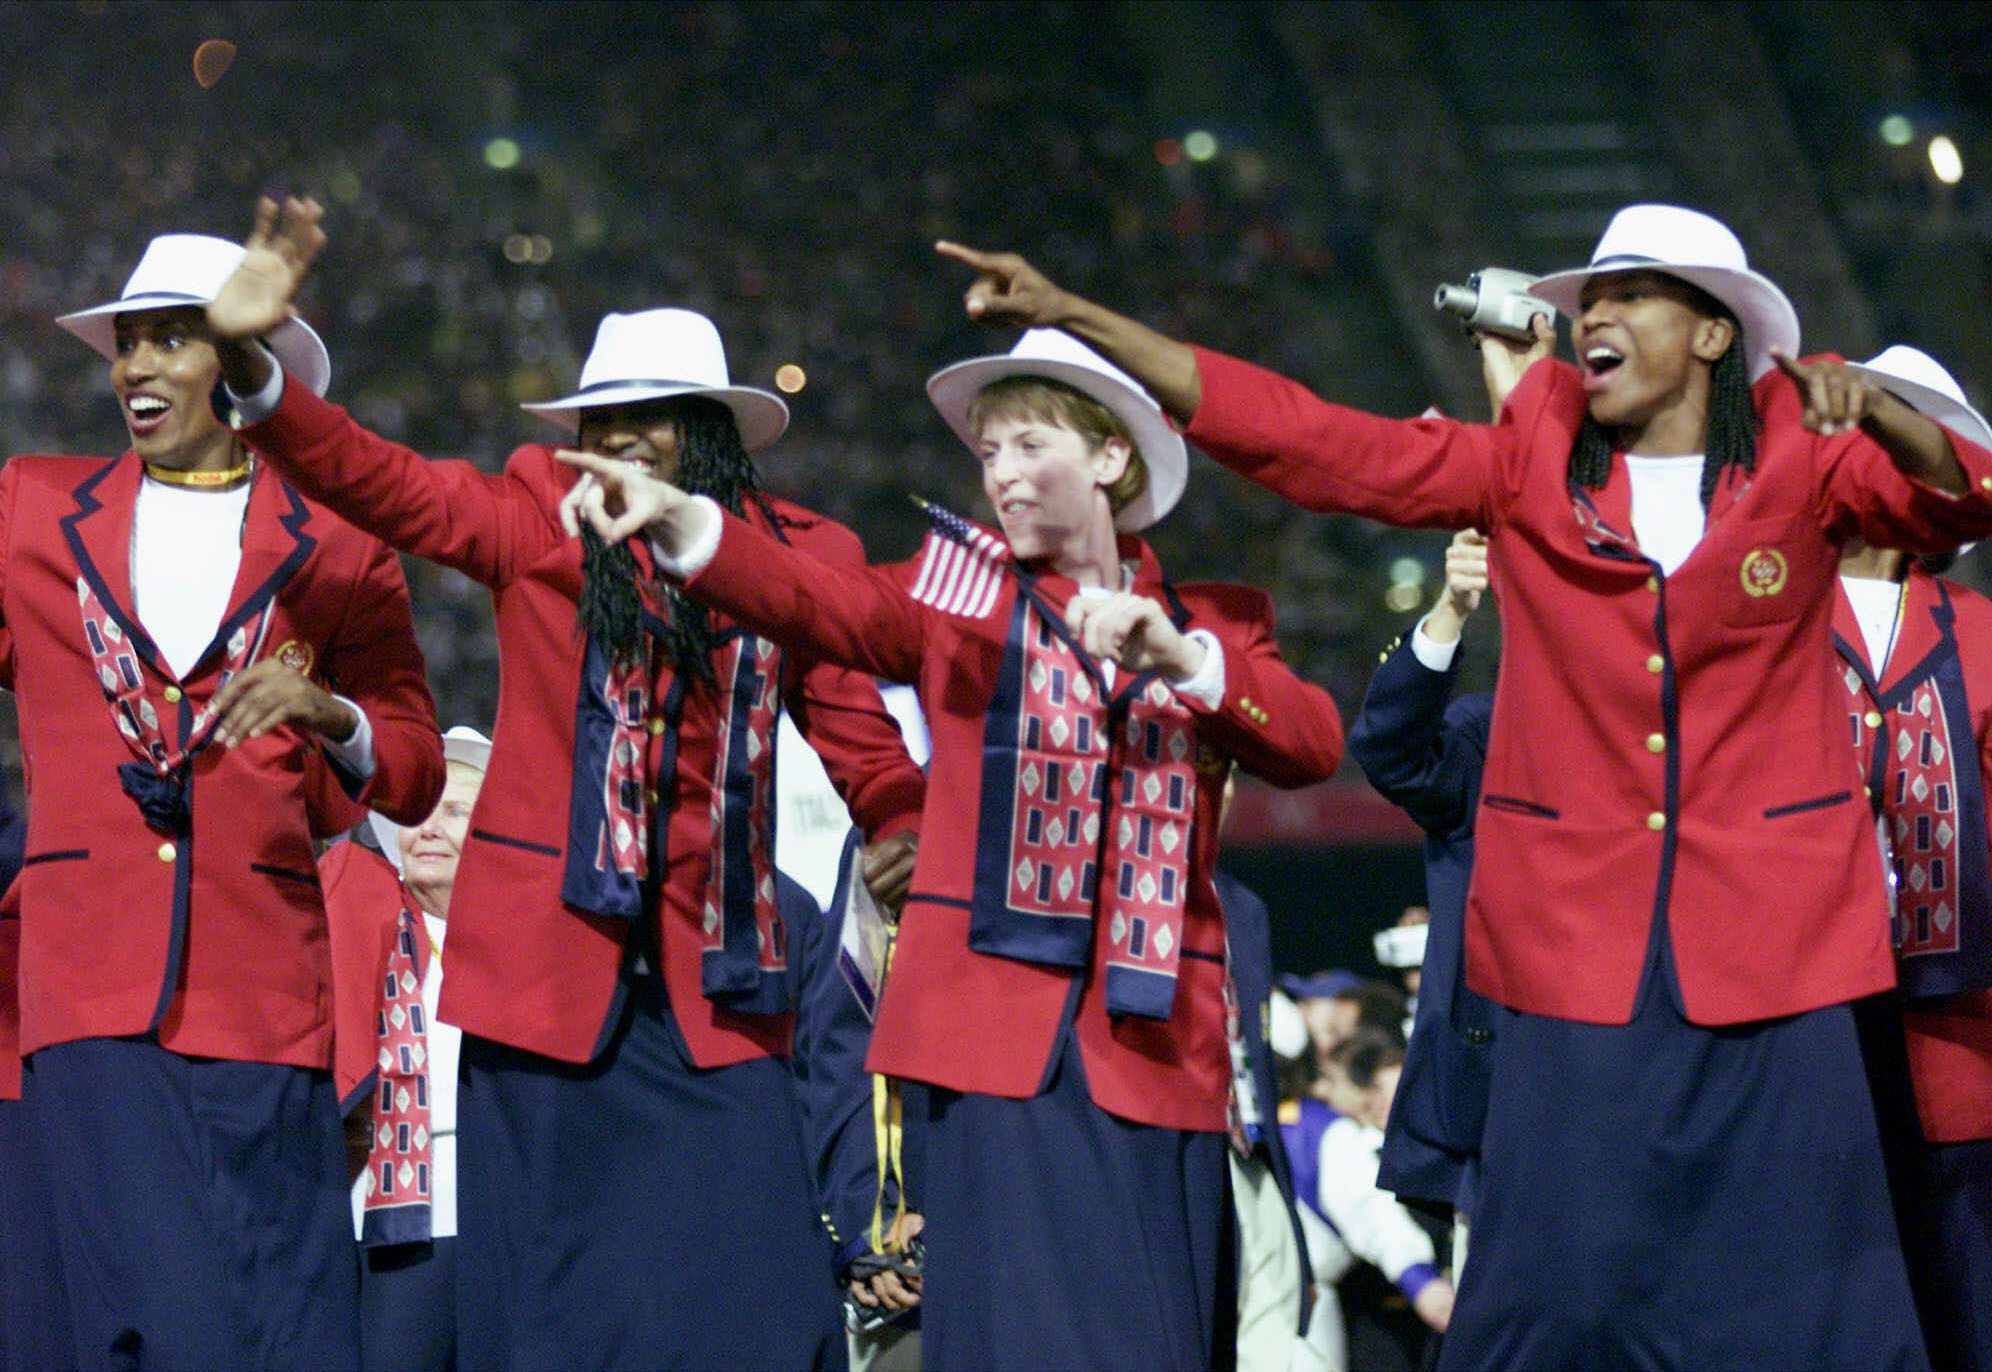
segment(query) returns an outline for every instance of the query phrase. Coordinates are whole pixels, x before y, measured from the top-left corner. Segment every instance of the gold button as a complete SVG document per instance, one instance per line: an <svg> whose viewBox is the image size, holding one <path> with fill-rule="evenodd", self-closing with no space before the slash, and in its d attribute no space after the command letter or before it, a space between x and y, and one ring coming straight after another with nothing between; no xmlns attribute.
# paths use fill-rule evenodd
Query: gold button
<svg viewBox="0 0 1992 1372"><path fill-rule="evenodd" d="M1664 752L1666 745L1666 741L1664 735L1660 733L1653 733L1646 738L1646 746L1649 752L1657 754Z"/></svg>
<svg viewBox="0 0 1992 1372"><path fill-rule="evenodd" d="M1647 826L1650 830L1658 832L1666 827L1666 816L1661 812L1651 812L1647 818Z"/></svg>
<svg viewBox="0 0 1992 1372"><path fill-rule="evenodd" d="M174 862L177 856L177 849L174 843L169 842L160 844L157 850L157 858L163 862Z"/></svg>
<svg viewBox="0 0 1992 1372"><path fill-rule="evenodd" d="M649 805L654 806L659 802L659 793L657 789L653 787L646 787L644 792L645 800Z"/></svg>
<svg viewBox="0 0 1992 1372"><path fill-rule="evenodd" d="M1389 655L1389 651L1379 653L1379 662L1382 663L1387 662Z"/></svg>
<svg viewBox="0 0 1992 1372"><path fill-rule="evenodd" d="M1663 657L1657 653L1647 659L1646 666L1649 673L1660 674L1664 669L1665 663Z"/></svg>
<svg viewBox="0 0 1992 1372"><path fill-rule="evenodd" d="M177 703L182 699L183 693L177 686L170 685L165 688L163 693L165 700L169 703Z"/></svg>
<svg viewBox="0 0 1992 1372"><path fill-rule="evenodd" d="M1992 476L1986 476L1980 478L1979 484L1982 489L1992 490Z"/></svg>
<svg viewBox="0 0 1992 1372"><path fill-rule="evenodd" d="M661 736L666 730L666 722L660 717L651 717L647 723L648 730L652 736Z"/></svg>
<svg viewBox="0 0 1992 1372"><path fill-rule="evenodd" d="M1649 576L1645 584L1646 588L1649 592L1658 593L1660 589L1660 583L1657 577Z"/></svg>
<svg viewBox="0 0 1992 1372"><path fill-rule="evenodd" d="M1241 709L1248 713L1252 713L1255 707L1252 701L1249 697L1240 697L1240 703Z"/></svg>
<svg viewBox="0 0 1992 1372"><path fill-rule="evenodd" d="M1863 723L1870 729L1879 728L1884 722L1883 716L1878 711L1870 710L1865 714Z"/></svg>

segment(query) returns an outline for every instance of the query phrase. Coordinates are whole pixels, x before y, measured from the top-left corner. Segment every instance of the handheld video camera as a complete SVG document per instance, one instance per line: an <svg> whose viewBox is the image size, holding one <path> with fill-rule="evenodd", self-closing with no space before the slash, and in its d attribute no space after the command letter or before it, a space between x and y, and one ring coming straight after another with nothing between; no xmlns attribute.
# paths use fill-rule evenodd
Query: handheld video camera
<svg viewBox="0 0 1992 1372"><path fill-rule="evenodd" d="M1553 326L1556 319L1556 309L1528 292L1539 277L1509 269L1486 267L1469 275L1464 285L1440 283L1433 298L1435 308L1458 317L1468 333L1489 333L1519 342L1533 342L1531 318L1542 313Z"/></svg>

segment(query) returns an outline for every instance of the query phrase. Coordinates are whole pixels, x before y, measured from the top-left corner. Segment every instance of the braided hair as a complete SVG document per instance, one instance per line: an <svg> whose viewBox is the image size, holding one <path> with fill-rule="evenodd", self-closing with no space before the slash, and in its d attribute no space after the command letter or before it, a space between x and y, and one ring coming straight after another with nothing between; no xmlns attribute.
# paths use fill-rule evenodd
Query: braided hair
<svg viewBox="0 0 1992 1372"><path fill-rule="evenodd" d="M1704 510L1731 470L1747 475L1755 470L1757 432L1760 422L1753 403L1746 360L1748 349L1745 329L1732 311L1710 294L1689 282L1679 282L1691 295L1691 306L1706 317L1728 320L1734 333L1729 348L1711 366L1703 469L1700 494ZM1615 445L1614 433L1591 417L1587 408L1572 449L1567 467L1569 481L1586 490L1602 489L1609 477Z"/></svg>
<svg viewBox="0 0 1992 1372"><path fill-rule="evenodd" d="M734 416L726 405L701 395L667 401L663 417L680 429L676 483L691 493L705 495L736 515L744 514L745 501L753 500L776 528L780 524L759 488L756 470L742 443ZM638 564L626 543L607 545L591 526L583 524L583 584L577 604L577 625L584 634L599 641L612 660L624 663L640 662L653 648L643 620ZM667 581L659 585L667 611L662 647L674 671L712 685L715 679L710 658L713 642L708 612Z"/></svg>

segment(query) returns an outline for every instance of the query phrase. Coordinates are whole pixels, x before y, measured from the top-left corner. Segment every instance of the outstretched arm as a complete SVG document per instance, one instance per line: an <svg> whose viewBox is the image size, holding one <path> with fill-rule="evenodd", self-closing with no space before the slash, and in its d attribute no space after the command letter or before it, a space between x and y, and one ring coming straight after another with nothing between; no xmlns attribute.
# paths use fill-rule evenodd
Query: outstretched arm
<svg viewBox="0 0 1992 1372"><path fill-rule="evenodd" d="M1842 362L1826 359L1804 362L1773 350L1773 360L1798 389L1805 408L1801 421L1807 429L1828 437L1859 428L1880 445L1903 474L1953 496L1967 492L1971 484L1943 427Z"/></svg>
<svg viewBox="0 0 1992 1372"><path fill-rule="evenodd" d="M935 250L974 269L977 275L964 296L969 316L986 323L1061 329L1084 341L1140 382L1178 423L1187 424L1195 414L1201 399L1201 383L1195 354L1189 346L1059 287L1016 253L985 252L942 240Z"/></svg>

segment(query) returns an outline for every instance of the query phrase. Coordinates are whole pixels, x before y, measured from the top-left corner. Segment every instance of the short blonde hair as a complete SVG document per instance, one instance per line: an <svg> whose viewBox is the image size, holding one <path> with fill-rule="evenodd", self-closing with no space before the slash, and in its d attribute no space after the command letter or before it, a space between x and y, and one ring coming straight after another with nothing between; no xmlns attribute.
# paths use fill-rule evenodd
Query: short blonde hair
<svg viewBox="0 0 1992 1372"><path fill-rule="evenodd" d="M1040 376L1020 375L996 380L976 395L968 410L969 431L979 435L986 424L996 419L1027 419L1064 427L1076 433L1095 449L1113 437L1129 443L1130 457L1120 477L1106 489L1111 509L1116 513L1148 489L1148 469L1137 442L1124 422L1109 408L1086 393L1064 383Z"/></svg>

